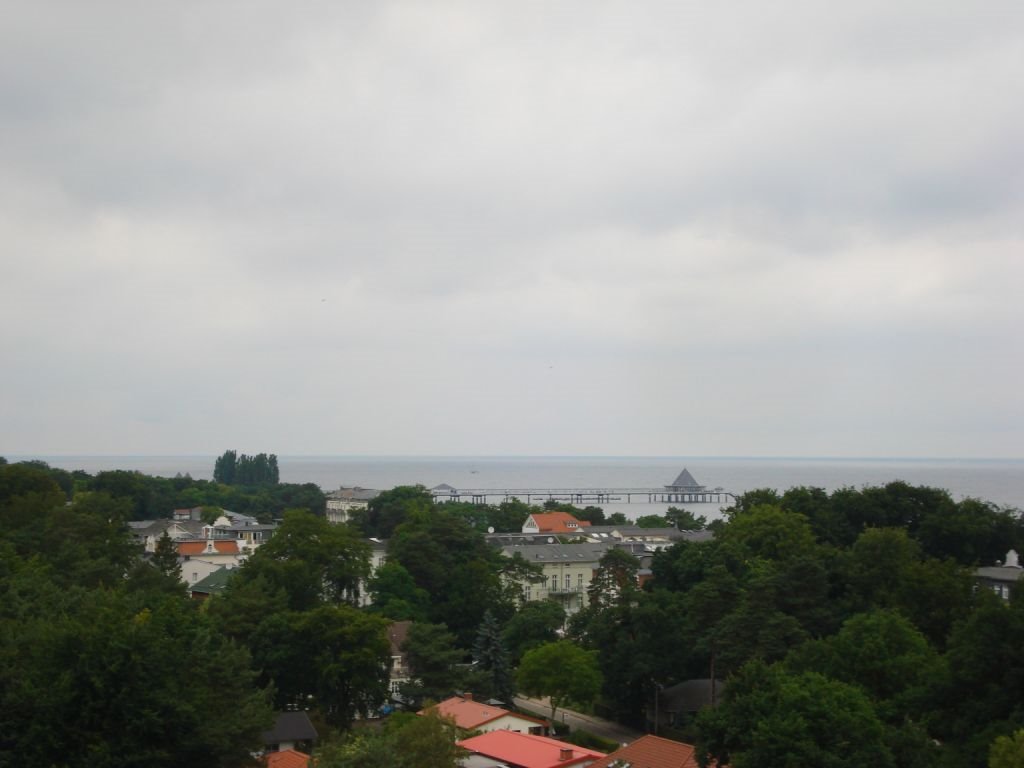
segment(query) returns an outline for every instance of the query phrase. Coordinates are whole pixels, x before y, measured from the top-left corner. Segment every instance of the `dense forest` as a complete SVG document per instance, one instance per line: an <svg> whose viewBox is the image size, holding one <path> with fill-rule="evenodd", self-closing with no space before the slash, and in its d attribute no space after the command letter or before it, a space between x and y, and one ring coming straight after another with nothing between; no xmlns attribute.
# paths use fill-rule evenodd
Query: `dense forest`
<svg viewBox="0 0 1024 768"><path fill-rule="evenodd" d="M126 472L70 473L38 463L0 464L0 764L120 766L247 765L274 708L309 707L325 738L319 749L323 768L369 765L453 765L456 755L444 723L395 716L383 731L351 727L388 702L389 622L413 619L405 651L416 675L402 691L411 708L465 689L507 700L517 688L642 727L656 692L683 680L712 677L726 682L719 705L663 734L697 743L703 756L743 768L789 765L983 767L1012 767L1024 722L1024 600L1018 589L1008 602L974 585L973 569L1024 547L1021 513L971 499L955 501L944 491L899 483L867 489L758 491L740 497L706 542L683 541L654 555L642 589L637 577L645 563L620 550L609 550L593 580L588 608L568 618L557 602L523 602L521 585L537 577L537 569L486 544L483 530L518 530L529 508L516 502L500 505L438 504L419 486L382 492L350 525L328 525L319 488L278 484L239 486ZM225 592L202 603L188 600L173 558L142 557L127 530L127 520L161 517L183 506L219 506L281 520L277 534L237 569ZM388 539L388 562L371 575L368 536ZM654 523L696 528L707 522L677 510ZM573 511L598 523L606 520L599 509Z"/></svg>

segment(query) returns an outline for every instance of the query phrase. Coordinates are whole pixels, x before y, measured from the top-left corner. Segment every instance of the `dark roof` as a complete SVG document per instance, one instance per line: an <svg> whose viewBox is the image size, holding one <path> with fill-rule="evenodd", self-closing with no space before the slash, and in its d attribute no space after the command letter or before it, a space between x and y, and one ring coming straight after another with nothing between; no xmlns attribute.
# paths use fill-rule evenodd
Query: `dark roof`
<svg viewBox="0 0 1024 768"><path fill-rule="evenodd" d="M688 469L684 468L672 483L665 487L670 488L697 489L705 487L700 485L699 485Z"/></svg>
<svg viewBox="0 0 1024 768"><path fill-rule="evenodd" d="M314 741L318 738L318 733L306 713L302 711L295 712L282 712L276 713L276 721L273 729L262 734L261 738L264 743L269 745L283 742Z"/></svg>
<svg viewBox="0 0 1024 768"><path fill-rule="evenodd" d="M712 702L710 679L691 679L662 690L660 698L662 708L667 711L688 712L695 712ZM719 679L715 684L715 703L720 702L726 684Z"/></svg>
<svg viewBox="0 0 1024 768"><path fill-rule="evenodd" d="M234 569L223 566L194 584L190 589L192 593L215 594L223 592L234 573Z"/></svg>

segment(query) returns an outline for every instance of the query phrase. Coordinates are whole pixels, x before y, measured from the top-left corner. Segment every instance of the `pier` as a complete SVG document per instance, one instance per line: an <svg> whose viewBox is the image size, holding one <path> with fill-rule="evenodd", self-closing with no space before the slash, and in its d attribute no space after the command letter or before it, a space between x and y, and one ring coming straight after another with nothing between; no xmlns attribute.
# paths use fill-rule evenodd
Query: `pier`
<svg viewBox="0 0 1024 768"><path fill-rule="evenodd" d="M479 504L496 503L518 500L528 504L553 500L577 505L611 503L678 503L682 504L705 503L732 503L736 496L720 487L709 489L697 483L685 468L672 484L656 488L621 488L601 487L579 488L522 488L508 489L486 488L465 488L457 489L447 483L436 486L429 491L436 501L462 501Z"/></svg>

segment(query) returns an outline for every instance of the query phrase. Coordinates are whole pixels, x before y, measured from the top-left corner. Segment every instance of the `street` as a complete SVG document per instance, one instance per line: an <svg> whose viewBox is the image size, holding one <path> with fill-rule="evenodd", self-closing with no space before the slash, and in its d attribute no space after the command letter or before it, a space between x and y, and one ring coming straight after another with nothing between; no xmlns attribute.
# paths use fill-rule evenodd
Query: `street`
<svg viewBox="0 0 1024 768"><path fill-rule="evenodd" d="M556 720L565 723L573 730L581 729L600 737L621 744L630 743L644 734L613 722L563 708L559 708L556 713ZM513 699L515 706L522 710L533 714L546 720L550 717L551 705L547 698L537 699L518 696Z"/></svg>

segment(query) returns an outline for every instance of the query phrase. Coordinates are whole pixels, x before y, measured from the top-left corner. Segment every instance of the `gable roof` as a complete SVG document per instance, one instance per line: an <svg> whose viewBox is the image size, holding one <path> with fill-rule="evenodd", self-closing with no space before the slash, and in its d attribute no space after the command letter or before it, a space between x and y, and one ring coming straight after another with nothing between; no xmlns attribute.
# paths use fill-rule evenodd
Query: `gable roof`
<svg viewBox="0 0 1024 768"><path fill-rule="evenodd" d="M201 540L199 541L185 541L177 543L178 554L182 556L195 556L205 554L214 554L207 551L207 540ZM213 540L213 546L216 554L238 554L240 550L238 546L237 540L229 539L223 540Z"/></svg>
<svg viewBox="0 0 1024 768"><path fill-rule="evenodd" d="M504 730L497 730L457 742L457 745L473 752L481 754L525 768L560 768L591 762L597 758L604 757L604 753L588 749L551 738Z"/></svg>
<svg viewBox="0 0 1024 768"><path fill-rule="evenodd" d="M684 468L672 483L665 487L672 488L692 488L694 489L703 488L704 486L699 485L688 469Z"/></svg>
<svg viewBox="0 0 1024 768"><path fill-rule="evenodd" d="M443 717L451 718L460 729L467 730L473 730L488 723L506 716L513 717L541 725L547 725L544 721L515 713L499 707L489 705L475 700L467 694L467 696L454 696L418 713L423 714L429 711L435 711Z"/></svg>
<svg viewBox="0 0 1024 768"><path fill-rule="evenodd" d="M193 595L197 593L210 595L211 594L218 594L224 591L235 570L226 566L222 566L191 586L190 590Z"/></svg>
<svg viewBox="0 0 1024 768"><path fill-rule="evenodd" d="M267 768L308 768L310 760L310 756L296 750L289 749L266 754L263 759Z"/></svg>
<svg viewBox="0 0 1024 768"><path fill-rule="evenodd" d="M556 512L536 513L529 515L527 522L532 519L541 533L577 533L581 528L590 526L590 522L579 520L569 513L561 511Z"/></svg>
<svg viewBox="0 0 1024 768"><path fill-rule="evenodd" d="M318 734L306 712L302 711L276 713L276 719L274 727L269 731L264 732L260 737L264 744L277 744L283 742L314 741L318 738Z"/></svg>
<svg viewBox="0 0 1024 768"><path fill-rule="evenodd" d="M645 735L628 745L621 748L592 764L589 768L609 768L613 765L627 764L633 768L698 768L694 747L688 744L674 741L652 735Z"/></svg>

